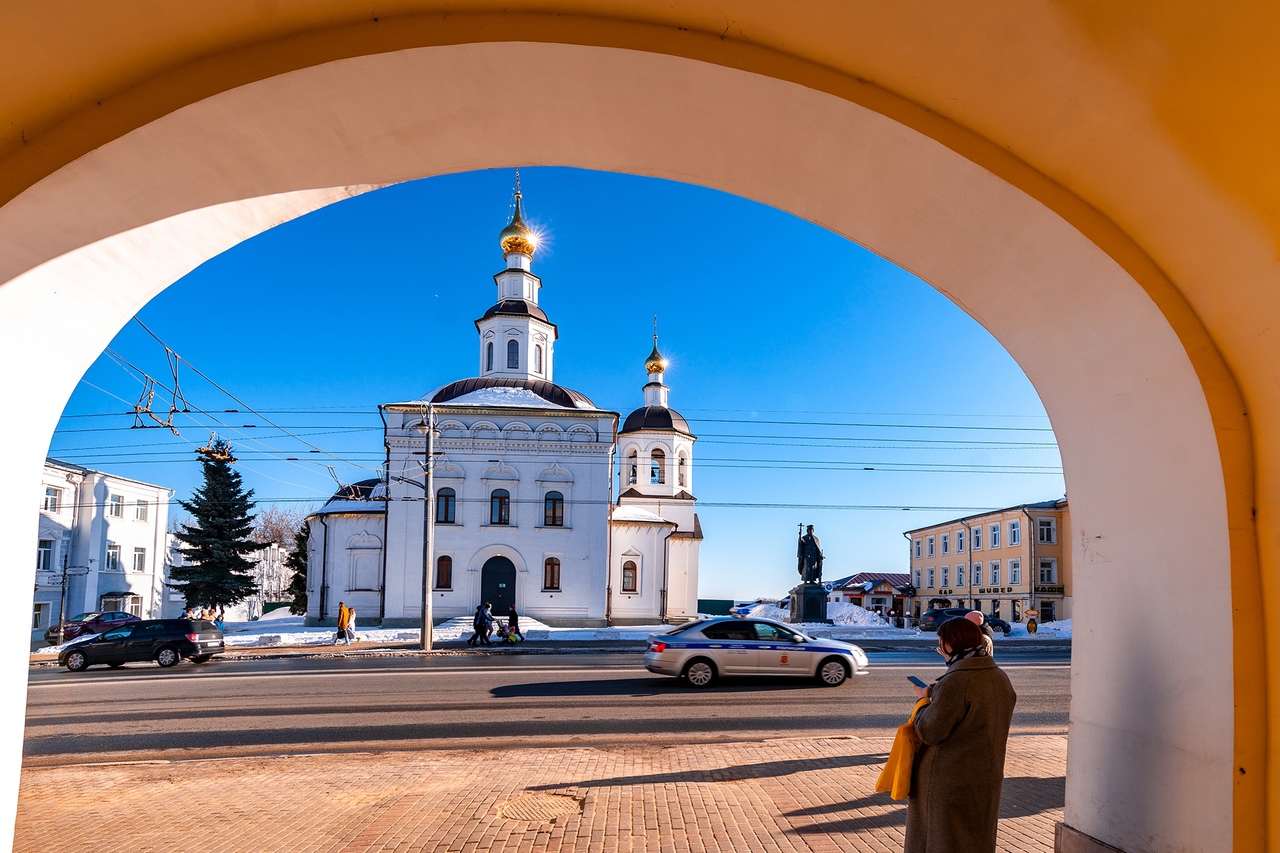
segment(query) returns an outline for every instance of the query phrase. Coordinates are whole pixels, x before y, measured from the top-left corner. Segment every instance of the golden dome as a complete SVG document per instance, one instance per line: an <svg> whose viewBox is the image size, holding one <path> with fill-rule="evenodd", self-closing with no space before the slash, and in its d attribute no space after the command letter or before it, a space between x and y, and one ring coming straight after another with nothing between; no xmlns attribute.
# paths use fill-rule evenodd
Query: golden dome
<svg viewBox="0 0 1280 853"><path fill-rule="evenodd" d="M660 373L664 372L666 365L666 361L659 352L657 344L657 335L654 335L654 345L651 353L646 360L645 365L647 371L653 373Z"/></svg>
<svg viewBox="0 0 1280 853"><path fill-rule="evenodd" d="M536 248L536 235L524 223L522 217L521 194L518 190L515 194L515 210L512 220L499 234L500 243L504 256L513 253L520 253L532 257Z"/></svg>

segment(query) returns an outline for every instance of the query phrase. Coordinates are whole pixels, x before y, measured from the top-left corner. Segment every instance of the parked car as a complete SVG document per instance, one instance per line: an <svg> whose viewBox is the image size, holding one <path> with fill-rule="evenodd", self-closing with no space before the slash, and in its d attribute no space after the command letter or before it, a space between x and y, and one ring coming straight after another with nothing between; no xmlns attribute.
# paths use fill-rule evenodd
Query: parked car
<svg viewBox="0 0 1280 853"><path fill-rule="evenodd" d="M923 613L918 622L918 627L923 631L936 631L938 626L949 619L963 617L974 610L962 607L930 610ZM1011 625L1001 618L983 614L985 624L1008 635L1011 630Z"/></svg>
<svg viewBox="0 0 1280 853"><path fill-rule="evenodd" d="M135 621L139 621L140 617L126 612L117 611L113 612L85 612L72 617L63 623L63 642L83 635L100 634L110 629ZM45 640L51 645L58 643L58 627L55 623L45 631Z"/></svg>
<svg viewBox="0 0 1280 853"><path fill-rule="evenodd" d="M862 649L855 645L835 640L812 638L788 626L770 620L757 618L718 617L691 621L662 633L650 635L644 664L650 672L679 677L690 687L708 687L721 676L750 675L774 675L816 678L820 684L833 687L844 683L848 677L867 673L868 661Z"/></svg>
<svg viewBox="0 0 1280 853"><path fill-rule="evenodd" d="M191 619L162 619L158 620L139 620L111 629L100 635L85 637L65 646L59 654L58 663L73 672L79 672L94 664L105 664L114 668L128 662L153 660L162 667L172 667L185 657L196 663L204 663L225 649L223 632L210 621Z"/></svg>

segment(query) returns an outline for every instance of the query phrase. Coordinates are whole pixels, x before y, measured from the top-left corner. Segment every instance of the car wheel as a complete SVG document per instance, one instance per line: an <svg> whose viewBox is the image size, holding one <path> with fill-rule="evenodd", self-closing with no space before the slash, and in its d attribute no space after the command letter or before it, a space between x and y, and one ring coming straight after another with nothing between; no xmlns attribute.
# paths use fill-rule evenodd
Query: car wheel
<svg viewBox="0 0 1280 853"><path fill-rule="evenodd" d="M201 664L206 662L211 659L212 655L199 655L193 656L189 659L194 663Z"/></svg>
<svg viewBox="0 0 1280 853"><path fill-rule="evenodd" d="M717 680L717 672L714 664L706 658L696 658L688 663L681 674L684 681L689 687L702 688L711 686Z"/></svg>
<svg viewBox="0 0 1280 853"><path fill-rule="evenodd" d="M180 655L177 650L172 647L166 646L158 650L156 654L156 662L162 667L166 668L171 667L178 663L180 659Z"/></svg>
<svg viewBox="0 0 1280 853"><path fill-rule="evenodd" d="M848 668L842 660L833 657L824 660L819 666L817 674L818 681L824 686L833 687L841 685L848 677Z"/></svg>
<svg viewBox="0 0 1280 853"><path fill-rule="evenodd" d="M89 664L87 657L82 651L72 651L67 656L65 660L65 664L68 670L74 672L84 671Z"/></svg>

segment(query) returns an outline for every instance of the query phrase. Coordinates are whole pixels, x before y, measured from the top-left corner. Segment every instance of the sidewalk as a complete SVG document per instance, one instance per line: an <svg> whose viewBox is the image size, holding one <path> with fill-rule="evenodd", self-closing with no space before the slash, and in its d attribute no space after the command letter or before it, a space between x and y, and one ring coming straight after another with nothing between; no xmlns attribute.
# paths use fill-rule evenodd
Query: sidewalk
<svg viewBox="0 0 1280 853"><path fill-rule="evenodd" d="M902 851L905 805L871 791L890 744L890 738L787 738L736 744L574 749L454 750L321 755L25 769L22 774L14 851L37 853L105 849L164 852L191 846L203 853L429 851L445 853L625 853L691 851L818 851ZM1053 823L1062 820L1066 749L1065 736L1015 736L1009 741L998 850L1022 853L1053 850Z"/></svg>

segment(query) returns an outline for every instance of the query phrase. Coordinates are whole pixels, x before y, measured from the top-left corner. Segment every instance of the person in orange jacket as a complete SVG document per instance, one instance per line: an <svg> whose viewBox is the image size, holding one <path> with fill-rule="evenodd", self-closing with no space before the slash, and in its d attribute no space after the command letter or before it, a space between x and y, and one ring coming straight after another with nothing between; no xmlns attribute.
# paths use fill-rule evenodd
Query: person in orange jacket
<svg viewBox="0 0 1280 853"><path fill-rule="evenodd" d="M350 611L344 603L340 601L337 626L337 634L334 641L335 645L341 640L344 644L349 643L347 630L350 622Z"/></svg>

